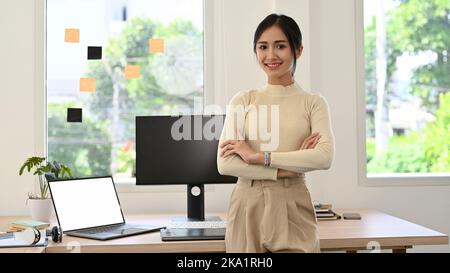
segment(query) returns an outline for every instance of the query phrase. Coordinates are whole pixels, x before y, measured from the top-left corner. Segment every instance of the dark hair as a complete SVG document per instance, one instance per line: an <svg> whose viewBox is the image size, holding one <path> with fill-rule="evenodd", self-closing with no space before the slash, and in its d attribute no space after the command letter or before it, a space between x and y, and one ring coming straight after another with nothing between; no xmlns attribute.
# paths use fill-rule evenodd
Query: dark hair
<svg viewBox="0 0 450 273"><path fill-rule="evenodd" d="M259 40L263 32L272 26L277 25L283 32L286 36L288 40L294 58L292 75L295 73L297 60L296 55L296 50L302 47L302 34L300 29L298 25L291 17L274 13L267 16L258 26L255 32L254 39L254 53L257 53L256 49L258 40Z"/></svg>

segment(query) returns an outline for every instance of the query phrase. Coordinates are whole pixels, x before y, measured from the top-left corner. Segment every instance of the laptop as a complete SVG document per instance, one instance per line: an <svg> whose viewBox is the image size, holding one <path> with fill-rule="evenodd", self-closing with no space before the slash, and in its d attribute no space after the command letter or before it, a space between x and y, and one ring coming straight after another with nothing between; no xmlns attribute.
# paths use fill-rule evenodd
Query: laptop
<svg viewBox="0 0 450 273"><path fill-rule="evenodd" d="M49 181L49 187L57 219L60 227L63 233L70 236L101 240L106 240L157 231L165 227L157 225L146 225L130 224L125 221L113 180L111 176L102 177Z"/></svg>

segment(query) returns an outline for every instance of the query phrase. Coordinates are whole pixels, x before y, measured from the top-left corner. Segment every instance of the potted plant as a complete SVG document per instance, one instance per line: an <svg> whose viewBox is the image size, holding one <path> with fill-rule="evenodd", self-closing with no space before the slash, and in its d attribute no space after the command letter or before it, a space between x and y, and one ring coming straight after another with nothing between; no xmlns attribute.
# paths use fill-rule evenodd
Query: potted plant
<svg viewBox="0 0 450 273"><path fill-rule="evenodd" d="M72 177L72 172L70 168L56 161L51 162L47 162L45 157L32 157L27 159L20 169L19 175L22 175L25 170L28 172L38 176L39 182L39 194L29 193L27 203L30 207L31 215L32 219L37 221L50 222L50 219L53 208L52 202L49 196L49 190L48 181L49 181Z"/></svg>

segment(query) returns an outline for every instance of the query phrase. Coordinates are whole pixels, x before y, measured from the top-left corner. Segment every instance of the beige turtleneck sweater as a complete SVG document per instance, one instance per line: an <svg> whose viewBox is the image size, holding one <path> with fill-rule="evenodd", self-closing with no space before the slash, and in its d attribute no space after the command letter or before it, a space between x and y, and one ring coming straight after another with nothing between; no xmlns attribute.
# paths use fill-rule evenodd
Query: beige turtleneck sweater
<svg viewBox="0 0 450 273"><path fill-rule="evenodd" d="M277 180L277 174L278 168L299 173L303 173L315 170L329 169L334 156L334 138L331 126L328 104L321 95L308 93L303 90L295 83L289 86L273 85L267 84L263 89L240 92L232 99L227 109L227 114L219 145L226 140L234 140L239 139L239 133L243 136L252 149L258 152L271 151L271 163L270 167L258 165L250 165L246 163L237 155L233 155L226 158L221 158L219 149L217 161L219 173L226 175L248 179L263 180ZM315 149L299 150L305 138L316 132L320 133L321 138Z"/></svg>

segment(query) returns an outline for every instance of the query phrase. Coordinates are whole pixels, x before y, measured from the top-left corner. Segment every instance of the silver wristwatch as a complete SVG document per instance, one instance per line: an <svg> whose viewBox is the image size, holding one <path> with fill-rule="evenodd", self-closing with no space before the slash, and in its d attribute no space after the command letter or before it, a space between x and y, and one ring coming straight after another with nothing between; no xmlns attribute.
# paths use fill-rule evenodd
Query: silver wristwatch
<svg viewBox="0 0 450 273"><path fill-rule="evenodd" d="M271 162L271 152L264 152L264 165L266 166L270 166Z"/></svg>

